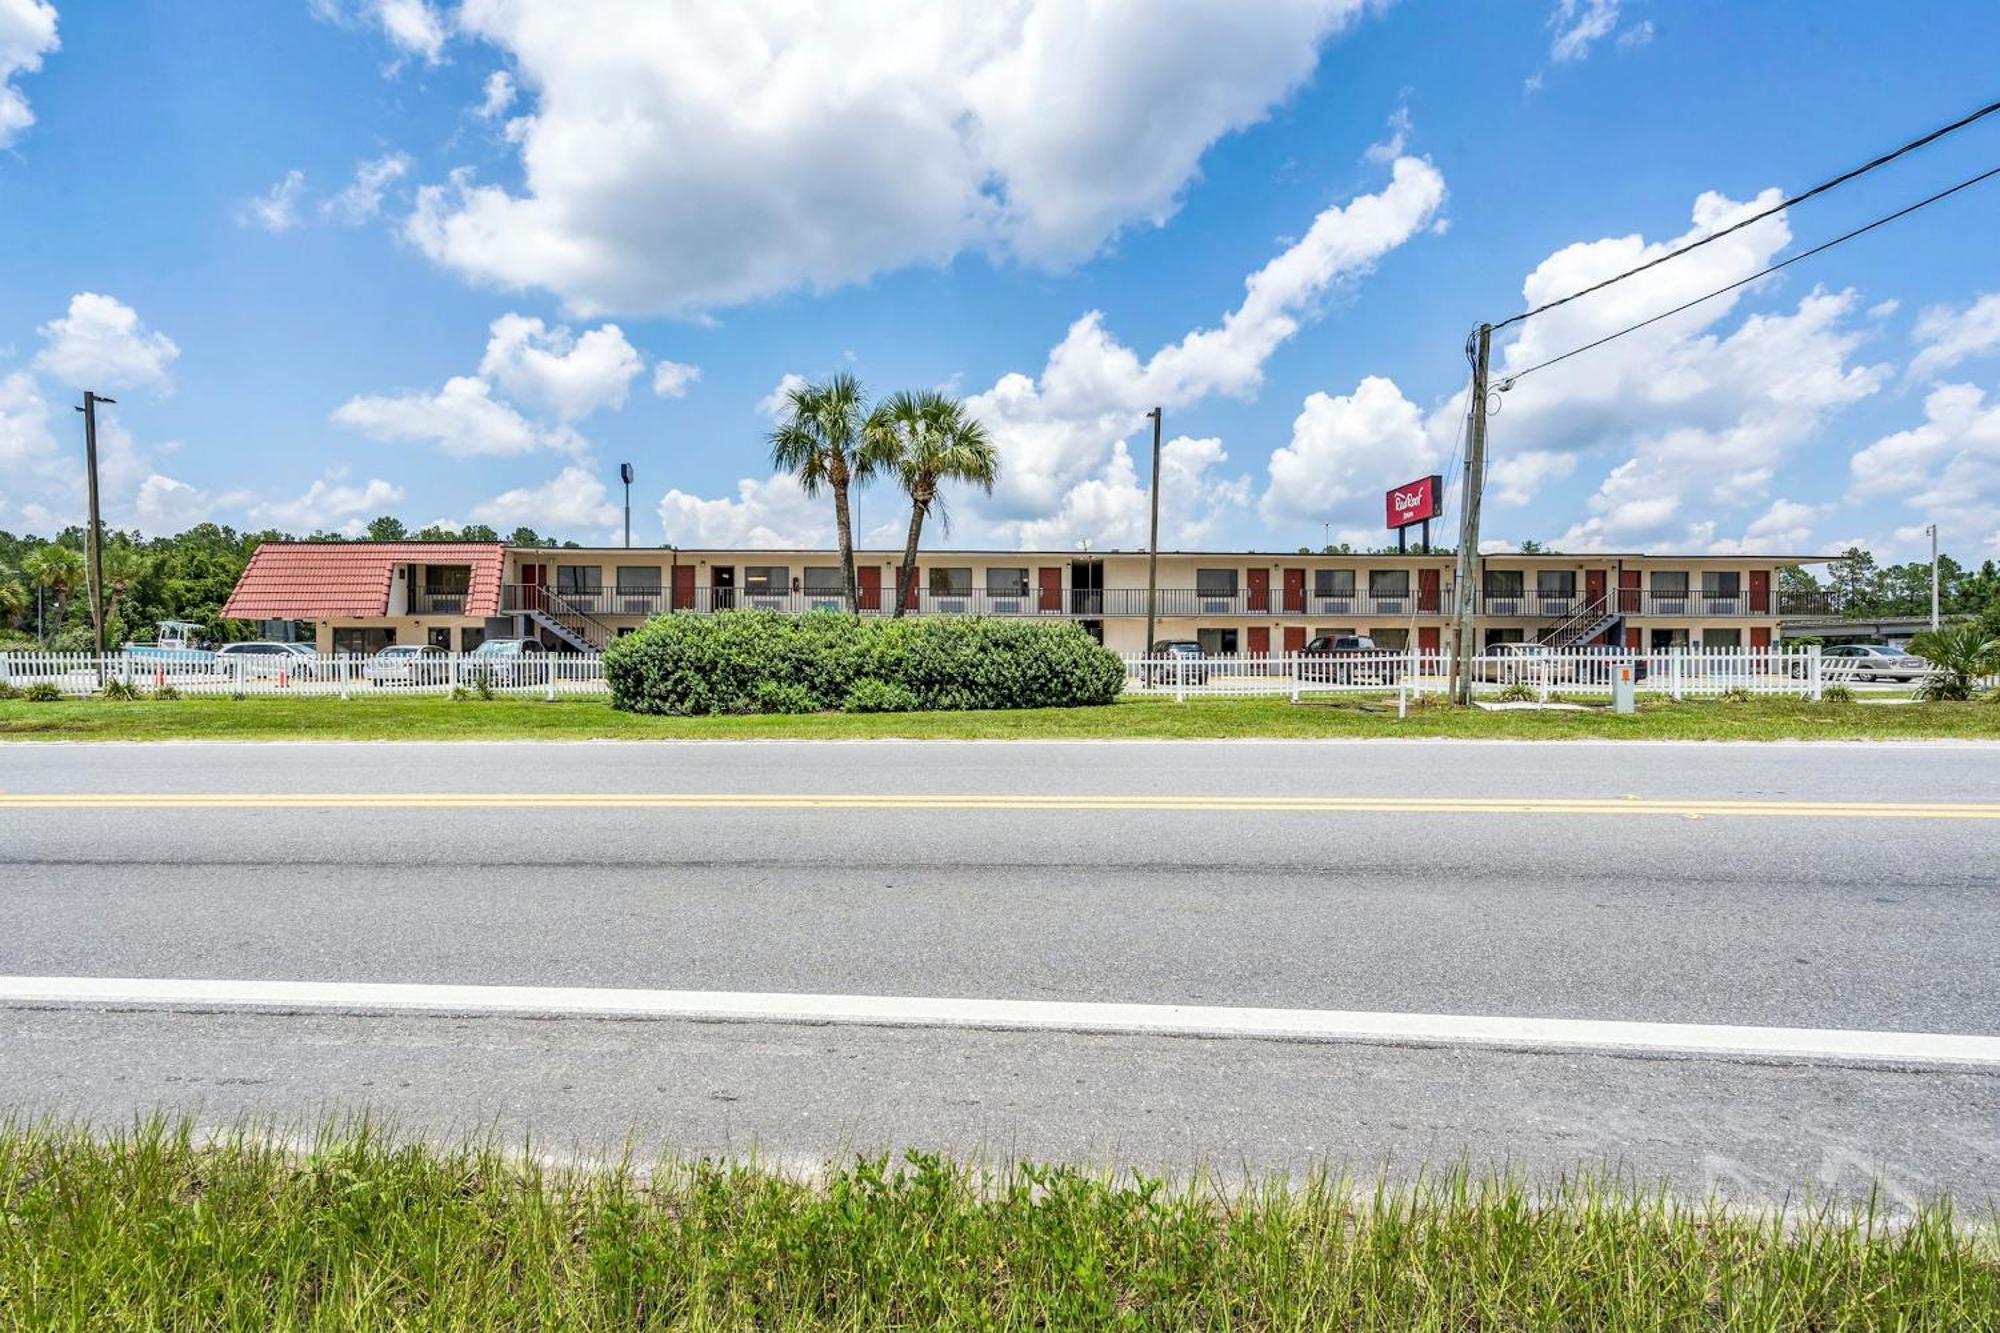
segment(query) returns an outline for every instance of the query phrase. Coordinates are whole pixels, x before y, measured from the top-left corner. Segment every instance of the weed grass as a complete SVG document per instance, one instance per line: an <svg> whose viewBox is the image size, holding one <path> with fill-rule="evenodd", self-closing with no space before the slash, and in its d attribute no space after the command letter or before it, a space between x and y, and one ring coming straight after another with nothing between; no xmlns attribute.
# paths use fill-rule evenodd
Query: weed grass
<svg viewBox="0 0 2000 1333"><path fill-rule="evenodd" d="M1411 1187L1359 1190L1331 1175L1234 1189L1026 1165L986 1172L931 1156L855 1160L807 1181L738 1163L669 1160L646 1169L558 1167L484 1143L425 1147L361 1122L325 1129L308 1146L287 1148L250 1126L210 1138L157 1118L108 1137L48 1124L0 1126L0 1325L25 1328L1097 1329L1990 1328L2000 1325L2000 1256L1990 1230L1966 1228L1942 1202L1891 1222L1872 1209L1756 1216L1586 1177L1533 1189L1518 1179L1449 1172Z"/></svg>
<svg viewBox="0 0 2000 1333"><path fill-rule="evenodd" d="M1663 740L1890 739L1958 738L2000 740L2000 705L1988 702L1883 705L1779 699L1643 702L1635 715L1618 716L1609 710L1492 712L1456 709L1428 699L1399 719L1393 698L1323 697L1295 705L1284 699L1128 699L1103 707L964 712L655 717L619 712L602 699L396 697L392 698L260 697L0 702L0 739L200 740L866 739L1450 738Z"/></svg>

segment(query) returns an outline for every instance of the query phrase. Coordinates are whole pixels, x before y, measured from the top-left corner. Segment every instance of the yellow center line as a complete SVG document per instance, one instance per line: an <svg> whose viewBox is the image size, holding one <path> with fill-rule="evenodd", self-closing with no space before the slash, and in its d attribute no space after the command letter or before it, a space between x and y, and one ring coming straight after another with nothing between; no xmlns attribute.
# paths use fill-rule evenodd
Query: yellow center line
<svg viewBox="0 0 2000 1333"><path fill-rule="evenodd" d="M1546 814L2000 820L2000 802L1887 802L1720 799L1410 797L1406 796L994 795L639 793L141 793L0 794L0 811L33 810L328 809L523 809L1076 811L1151 811L1321 813Z"/></svg>

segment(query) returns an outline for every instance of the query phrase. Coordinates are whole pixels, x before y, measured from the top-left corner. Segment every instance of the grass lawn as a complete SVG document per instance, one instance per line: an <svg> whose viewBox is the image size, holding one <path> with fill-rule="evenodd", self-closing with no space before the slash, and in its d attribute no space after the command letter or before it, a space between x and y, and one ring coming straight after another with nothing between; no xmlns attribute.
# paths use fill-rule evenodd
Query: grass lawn
<svg viewBox="0 0 2000 1333"><path fill-rule="evenodd" d="M155 1121L106 1140L67 1129L0 1128L0 1323L27 1328L1099 1329L1992 1328L2000 1325L2000 1254L1991 1231L1966 1230L1941 1206L1900 1222L1806 1210L1783 1224L1588 1179L1533 1192L1518 1182L1448 1174L1413 1189L1355 1190L1337 1177L1228 1190L1029 1167L981 1174L934 1158L852 1162L808 1184L738 1164L667 1162L645 1172L546 1167L484 1147L401 1145L365 1128L286 1152L248 1132L206 1141Z"/></svg>
<svg viewBox="0 0 2000 1333"><path fill-rule="evenodd" d="M745 716L689 718L646 717L617 712L603 698L546 701L520 698L458 701L433 696L393 698L190 698L172 701L79 699L56 702L0 701L0 739L215 740L827 739L892 738L958 739L1454 737L1508 739L1771 739L1970 738L2000 740L2000 703L1883 705L1767 699L1748 702L1644 702L1635 716L1619 717L1604 709L1584 712L1462 711L1434 703L1397 718L1393 700L1311 700L1297 707L1282 699L1130 699L1102 708L884 715Z"/></svg>

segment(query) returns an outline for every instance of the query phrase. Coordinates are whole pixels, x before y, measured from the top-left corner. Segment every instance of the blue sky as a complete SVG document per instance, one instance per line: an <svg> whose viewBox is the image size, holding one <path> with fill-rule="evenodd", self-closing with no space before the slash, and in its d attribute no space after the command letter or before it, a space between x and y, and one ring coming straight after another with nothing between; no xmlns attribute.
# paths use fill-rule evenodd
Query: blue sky
<svg viewBox="0 0 2000 1333"><path fill-rule="evenodd" d="M1454 462L1468 327L1585 283L1994 99L2000 11L1988 4L1787 6L1594 0L1429 2L867 4L778 20L766 2L672 6L645 0L0 0L0 527L46 531L81 514L75 394L92 386L121 400L105 429L107 516L157 532L198 520L341 531L383 512L604 540L617 526L616 464L635 463L635 541L709 545L826 540L830 507L771 477L763 439L772 392L788 378L851 369L873 390L950 385L988 422L1006 469L994 497L953 496L953 528L931 544L1133 547L1144 543L1145 408L1167 410L1166 544L1271 548L1379 538L1382 487ZM1935 520L1961 558L2000 553L2000 180L1723 300L1519 384L1494 420L1486 537L1618 549L1828 551L1856 540L1907 559ZM2000 115L1897 165L1512 335L1495 357L1516 367L1668 306L2000 162ZM903 522L894 493L879 487L858 499L861 535L884 542Z"/></svg>

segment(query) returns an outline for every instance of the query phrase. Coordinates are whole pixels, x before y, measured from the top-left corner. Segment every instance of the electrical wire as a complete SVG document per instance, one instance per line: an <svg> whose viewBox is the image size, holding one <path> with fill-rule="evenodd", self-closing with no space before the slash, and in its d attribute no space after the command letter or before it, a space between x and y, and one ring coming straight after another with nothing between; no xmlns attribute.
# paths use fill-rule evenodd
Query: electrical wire
<svg viewBox="0 0 2000 1333"><path fill-rule="evenodd" d="M1741 287L1899 219L2000 174L2000 167L1995 167L1914 203L1710 292L1585 344L1506 376L1497 382L1498 389L1504 393L1523 377L1596 348Z"/></svg>
<svg viewBox="0 0 2000 1333"><path fill-rule="evenodd" d="M1777 204L1619 274L1496 323L1492 327L1495 332L1610 286L1715 241L1881 167L2000 110L2000 100L1988 104L1960 119L1909 142L1862 165L1783 200Z"/></svg>

